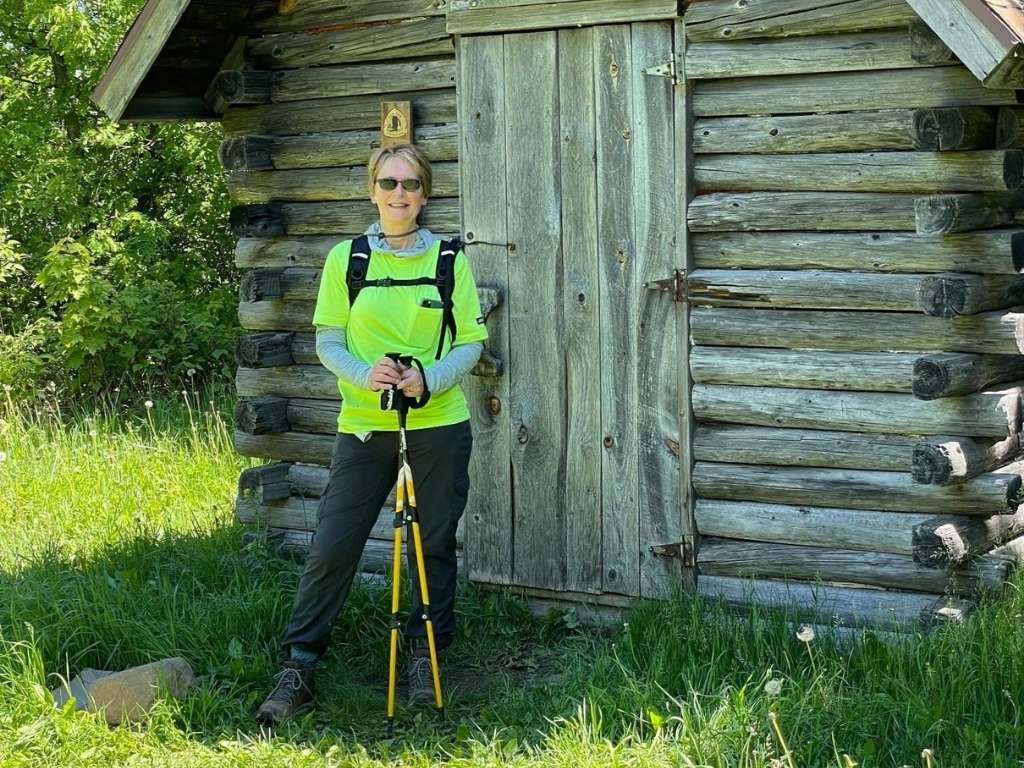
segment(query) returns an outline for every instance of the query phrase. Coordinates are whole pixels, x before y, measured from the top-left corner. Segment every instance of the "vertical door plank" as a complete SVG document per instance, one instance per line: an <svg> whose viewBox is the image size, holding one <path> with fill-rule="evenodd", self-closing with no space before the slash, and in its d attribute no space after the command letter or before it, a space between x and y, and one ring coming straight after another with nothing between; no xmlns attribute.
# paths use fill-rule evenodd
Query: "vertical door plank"
<svg viewBox="0 0 1024 768"><path fill-rule="evenodd" d="M677 222L681 222L675 195L673 104L673 87L670 78L645 75L643 69L667 62L672 55L672 29L669 23L632 24L632 83L634 107L633 156L638 308L639 314L637 355L638 405L639 534L642 596L656 598L668 598L679 583L680 561L650 555L649 546L682 541L679 487L679 457L671 448L679 438L676 338L676 306L671 295L643 288L645 282L672 277Z"/></svg>
<svg viewBox="0 0 1024 768"><path fill-rule="evenodd" d="M674 24L674 38L676 70L679 81L675 87L675 178L676 188L675 197L680 206L679 217L680 226L675 249L676 265L689 273L694 265L687 224L687 208L693 197L691 129L693 120L692 103L693 86L686 76L685 68L686 24L681 18ZM691 400L692 381L689 364L690 354L690 303L684 303L678 308L676 346L679 405L680 457L680 497L682 501L682 537L696 551L698 537L694 514L695 496L692 485L693 454L692 448L695 425ZM688 591L695 591L697 577L696 568L689 567L682 570L682 587Z"/></svg>
<svg viewBox="0 0 1024 768"><path fill-rule="evenodd" d="M597 93L597 116L598 239L601 271L600 279L602 440L603 584L605 591L634 595L639 594L639 540L637 442L636 432L637 310L637 273L633 192L633 119L630 26L603 26L595 29L595 78Z"/></svg>
<svg viewBox="0 0 1024 768"><path fill-rule="evenodd" d="M593 62L594 29L587 28L558 32L558 58L560 118L563 270L561 299L564 328L562 343L565 355L567 400L566 441L565 537L566 541L566 590L581 592L600 592L602 585L601 447L600 334L599 276L596 211L595 116Z"/></svg>
<svg viewBox="0 0 1024 768"><path fill-rule="evenodd" d="M498 287L506 298L509 292L508 252L505 247L475 243L507 243L506 205L504 40L501 36L461 37L458 54L458 109L460 133L460 178L464 234L469 244L466 248L477 284ZM511 362L509 355L509 322L505 308L500 307L488 318L489 339L486 346L505 363L505 375L498 377L467 377L464 381L474 432L474 447L471 468L471 484L465 531L466 559L471 580L504 584L513 582L513 542L509 418L509 381Z"/></svg>
<svg viewBox="0 0 1024 768"><path fill-rule="evenodd" d="M510 385L513 395L510 405L515 531L514 545L515 581L519 585L563 589L565 574L565 425L566 409L564 347L561 326L560 278L562 267L558 116L557 33L552 31L505 36L508 238L516 246L509 260Z"/></svg>

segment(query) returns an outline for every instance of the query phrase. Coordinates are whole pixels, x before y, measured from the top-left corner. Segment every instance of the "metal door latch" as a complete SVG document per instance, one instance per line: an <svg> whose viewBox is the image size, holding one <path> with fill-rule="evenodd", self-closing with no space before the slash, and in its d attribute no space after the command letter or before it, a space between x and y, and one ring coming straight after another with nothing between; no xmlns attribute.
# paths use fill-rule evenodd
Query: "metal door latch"
<svg viewBox="0 0 1024 768"><path fill-rule="evenodd" d="M649 547L649 552L656 557L676 558L680 559L684 567L695 567L695 555L693 545L688 542L676 542L676 543L653 545Z"/></svg>
<svg viewBox="0 0 1024 768"><path fill-rule="evenodd" d="M645 282L644 287L650 290L657 290L671 294L674 302L685 302L688 298L688 291L686 270L675 269L672 277L653 281Z"/></svg>

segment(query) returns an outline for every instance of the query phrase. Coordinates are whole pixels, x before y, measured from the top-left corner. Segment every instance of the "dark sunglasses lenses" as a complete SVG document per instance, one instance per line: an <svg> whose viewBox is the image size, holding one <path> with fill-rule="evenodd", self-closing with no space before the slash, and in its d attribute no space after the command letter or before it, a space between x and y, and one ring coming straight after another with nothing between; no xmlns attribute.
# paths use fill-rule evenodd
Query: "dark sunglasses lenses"
<svg viewBox="0 0 1024 768"><path fill-rule="evenodd" d="M421 187L421 183L419 179L410 178L399 180L392 178L379 178L377 182L383 190L388 191L395 190L400 183L406 191L418 191Z"/></svg>

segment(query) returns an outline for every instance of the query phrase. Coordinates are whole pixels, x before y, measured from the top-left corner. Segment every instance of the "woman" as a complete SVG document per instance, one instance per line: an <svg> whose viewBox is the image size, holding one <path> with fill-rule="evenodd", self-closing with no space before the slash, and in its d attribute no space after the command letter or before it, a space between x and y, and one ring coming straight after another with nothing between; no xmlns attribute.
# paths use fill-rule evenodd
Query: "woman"
<svg viewBox="0 0 1024 768"><path fill-rule="evenodd" d="M328 483L318 506L318 525L305 566L284 641L289 656L277 678L276 686L256 714L263 723L277 723L314 700L314 667L327 647L332 624L344 604L365 543L397 476L398 440L397 414L380 408L380 390L394 387L425 404L408 412L408 456L414 473L434 631L439 651L451 643L455 630L456 528L465 506L469 486L468 467L472 442L468 406L457 384L478 360L486 335L470 265L462 252L455 255L450 332L436 278L442 242L416 222L431 192L431 167L423 153L411 144L375 150L369 162L369 194L380 216L361 239L342 242L327 255L314 315L317 354L324 365L338 377L342 406ZM432 696L432 684L418 586L413 578L413 605L404 629L413 646L409 670L410 699ZM385 355L396 352L414 357L419 364L405 367ZM353 273L364 269L354 302L349 299ZM354 246L369 246L368 263ZM411 550L409 573L416 573Z"/></svg>

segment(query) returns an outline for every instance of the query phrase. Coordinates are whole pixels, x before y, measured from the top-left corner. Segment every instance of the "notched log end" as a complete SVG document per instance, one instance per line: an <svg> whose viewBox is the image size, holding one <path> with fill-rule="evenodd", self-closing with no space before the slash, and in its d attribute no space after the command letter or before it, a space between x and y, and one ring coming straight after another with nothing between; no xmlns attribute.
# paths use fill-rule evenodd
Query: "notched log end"
<svg viewBox="0 0 1024 768"><path fill-rule="evenodd" d="M1024 152L1017 150L1007 150L1004 156L1003 178L1008 190L1015 190L1021 187L1024 177Z"/></svg>
<svg viewBox="0 0 1024 768"><path fill-rule="evenodd" d="M952 476L954 469L949 453L942 446L931 444L919 444L912 449L912 478L914 482L919 484L942 485L947 484Z"/></svg>
<svg viewBox="0 0 1024 768"><path fill-rule="evenodd" d="M913 369L912 392L917 399L928 400L940 398L951 384L951 378L949 368L943 361L929 358L919 358L914 363Z"/></svg>
<svg viewBox="0 0 1024 768"><path fill-rule="evenodd" d="M962 314L966 306L968 289L966 282L963 278L945 275L927 276L923 279L918 291L918 301L925 314L930 316L946 318L952 318Z"/></svg>
<svg viewBox="0 0 1024 768"><path fill-rule="evenodd" d="M252 302L279 299L283 296L282 280L283 270L279 269L256 269L248 272L243 276L239 289L239 301L244 302Z"/></svg>
<svg viewBox="0 0 1024 768"><path fill-rule="evenodd" d="M912 120L912 138L915 150L942 151L991 148L996 144L997 118L994 110L978 107L944 107L914 109Z"/></svg>
<svg viewBox="0 0 1024 768"><path fill-rule="evenodd" d="M233 206L230 212L229 219L232 232L237 238L248 237L264 238L286 235L286 230L283 219L282 209L279 204L271 203L267 204L254 204Z"/></svg>
<svg viewBox="0 0 1024 768"><path fill-rule="evenodd" d="M237 339L235 347L236 360L240 366L245 367L256 368L293 365L295 361L291 348L294 334L287 332L262 332L243 335Z"/></svg>
<svg viewBox="0 0 1024 768"><path fill-rule="evenodd" d="M288 399L276 396L266 396L248 400L242 400L237 403L234 414L236 427L239 431L253 435L272 434L291 431L287 415Z"/></svg>
<svg viewBox="0 0 1024 768"><path fill-rule="evenodd" d="M238 485L238 503L264 503L288 497L291 492L288 480L288 472L291 464L285 461L247 469L240 474Z"/></svg>
<svg viewBox="0 0 1024 768"><path fill-rule="evenodd" d="M494 356L484 349L479 360L470 371L471 375L485 377L498 377L502 375L503 371L503 364L501 360Z"/></svg>
<svg viewBox="0 0 1024 768"><path fill-rule="evenodd" d="M218 152L218 159L223 168L227 170L268 170L274 168L271 149L272 140L268 137L260 136L244 136L225 139L221 142Z"/></svg>

